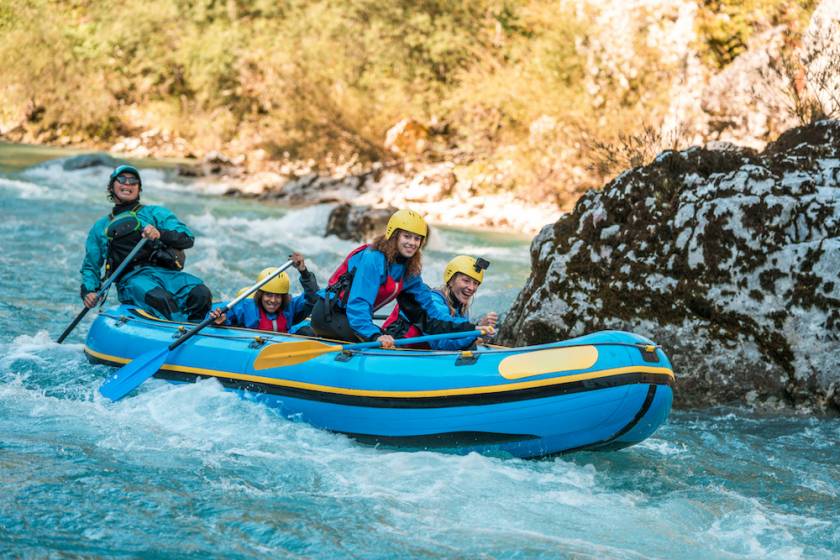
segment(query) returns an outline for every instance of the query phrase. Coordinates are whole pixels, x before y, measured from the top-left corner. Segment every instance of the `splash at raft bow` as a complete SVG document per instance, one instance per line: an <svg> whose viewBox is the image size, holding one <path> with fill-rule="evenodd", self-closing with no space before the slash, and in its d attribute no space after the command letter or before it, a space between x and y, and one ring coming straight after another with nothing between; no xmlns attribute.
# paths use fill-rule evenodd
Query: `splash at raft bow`
<svg viewBox="0 0 840 560"><path fill-rule="evenodd" d="M314 426L353 437L358 441L391 447L505 454L526 458L584 449L612 450L632 445L646 439L666 420L672 404L674 376L670 362L660 347L643 337L622 331L604 331L561 342L519 348L483 347L473 351L383 350L375 342L348 345L324 339L213 325L170 352L150 373L156 377L179 383L214 377L227 389L240 392ZM120 367L146 354L170 347L195 324L158 318L134 306L123 305L100 312L88 334L84 351L91 361Z"/></svg>

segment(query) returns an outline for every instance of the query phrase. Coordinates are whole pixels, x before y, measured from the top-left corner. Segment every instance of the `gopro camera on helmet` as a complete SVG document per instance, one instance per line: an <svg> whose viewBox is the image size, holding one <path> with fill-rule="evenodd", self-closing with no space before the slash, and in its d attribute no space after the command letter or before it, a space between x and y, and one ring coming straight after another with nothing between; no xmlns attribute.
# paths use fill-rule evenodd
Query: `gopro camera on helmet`
<svg viewBox="0 0 840 560"><path fill-rule="evenodd" d="M480 272L487 269L491 263L484 258L478 257L475 261L474 267L476 272Z"/></svg>

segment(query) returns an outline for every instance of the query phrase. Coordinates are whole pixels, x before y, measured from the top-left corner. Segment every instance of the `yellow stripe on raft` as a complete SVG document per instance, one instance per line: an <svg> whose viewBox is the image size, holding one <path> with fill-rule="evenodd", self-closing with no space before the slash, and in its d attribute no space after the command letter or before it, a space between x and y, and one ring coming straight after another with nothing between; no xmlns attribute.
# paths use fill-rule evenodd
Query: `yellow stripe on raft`
<svg viewBox="0 0 840 560"><path fill-rule="evenodd" d="M665 375L674 378L673 372L670 368L646 366L635 366L616 368L540 380L496 385L422 391L382 391L344 388L295 381L186 366L164 364L160 369L213 377L235 379L270 385L280 386L335 394L372 397L407 398L418 398L497 393L562 384L591 379L621 375L631 373L647 373ZM96 352L85 346L85 352L95 357L106 361L125 364L133 360Z"/></svg>
<svg viewBox="0 0 840 560"><path fill-rule="evenodd" d="M504 358L499 364L498 369L500 374L507 379L517 379L550 373L558 373L576 370L586 370L593 366L598 360L598 351L596 346L584 346L562 347L523 353Z"/></svg>

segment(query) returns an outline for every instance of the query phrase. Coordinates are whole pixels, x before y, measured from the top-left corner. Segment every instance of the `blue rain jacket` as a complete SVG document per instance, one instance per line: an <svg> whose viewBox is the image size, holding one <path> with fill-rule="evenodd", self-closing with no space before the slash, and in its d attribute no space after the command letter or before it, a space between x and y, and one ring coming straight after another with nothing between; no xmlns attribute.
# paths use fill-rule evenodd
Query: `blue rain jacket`
<svg viewBox="0 0 840 560"><path fill-rule="evenodd" d="M434 310L434 316L441 314L445 315L449 321L456 322L469 322L469 316L464 314L461 308L456 308L454 316L450 315L450 310L446 303L444 294L436 290L430 290L432 303ZM431 341L427 343L431 349L436 350L456 351L468 349L474 344L478 337L473 335L459 338L447 339ZM423 331L418 324L414 323L415 327L421 330L422 335L433 334L438 334ZM401 310L399 314L405 321L409 321L406 315Z"/></svg>
<svg viewBox="0 0 840 560"><path fill-rule="evenodd" d="M439 350L462 350L470 348L478 338L477 336L467 336L459 338L431 341L428 343L432 349ZM431 294L432 303L437 313L443 313L454 322L460 322L459 319L465 322L469 322L469 316L463 314L462 309L456 308L454 317L450 315L450 310L446 303L444 294L432 289ZM432 334L423 332L423 334Z"/></svg>
<svg viewBox="0 0 840 560"><path fill-rule="evenodd" d="M346 315L351 328L360 336L366 340L373 340L382 334L381 330L373 321L373 306L380 286L384 284L388 275L398 282L405 274L405 264L398 262L388 264L385 255L371 246L350 258L347 271L356 270L346 305ZM402 293L410 293L431 318L452 322L467 322L461 318L454 318L449 315L448 308L442 314L439 306L433 304L430 288L424 283L419 275L409 275L404 278ZM324 290L318 294L325 298Z"/></svg>
<svg viewBox="0 0 840 560"><path fill-rule="evenodd" d="M317 280L311 271L307 270L300 276L300 282L304 289L304 293L291 298L286 308L281 311L285 318L289 333L294 333L303 326L302 322L308 317L317 299L317 293L318 287ZM258 329L260 321L260 311L255 300L251 298L247 298L241 301L226 313L225 325L236 326ZM265 313L269 320L277 320L278 313ZM213 308L223 308L227 306L227 302L213 304Z"/></svg>

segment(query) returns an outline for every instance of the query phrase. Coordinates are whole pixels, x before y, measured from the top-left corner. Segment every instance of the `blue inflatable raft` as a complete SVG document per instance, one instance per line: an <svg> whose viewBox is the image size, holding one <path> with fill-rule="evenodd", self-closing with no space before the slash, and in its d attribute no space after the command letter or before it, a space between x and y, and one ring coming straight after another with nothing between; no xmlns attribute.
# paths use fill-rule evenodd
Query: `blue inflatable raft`
<svg viewBox="0 0 840 560"><path fill-rule="evenodd" d="M155 376L178 383L213 377L228 389L249 392L250 397L280 409L284 415L369 443L390 447L498 454L529 458L585 449L611 450L633 445L650 436L667 418L672 404L674 376L669 360L658 346L641 336L619 331L604 331L561 342L520 348L483 347L469 353L422 350L370 350L318 354L291 365L266 368L259 358L262 351L284 343L317 340L317 344L340 344L330 341L230 327L209 327L173 351ZM92 362L120 366L150 350L163 348L194 325L162 320L126 305L100 312L88 332L85 353Z"/></svg>

